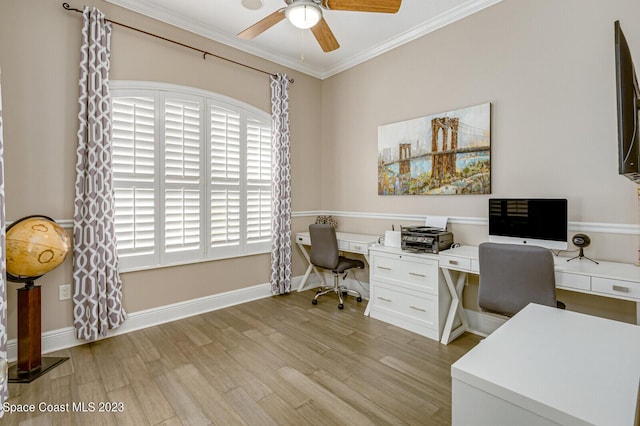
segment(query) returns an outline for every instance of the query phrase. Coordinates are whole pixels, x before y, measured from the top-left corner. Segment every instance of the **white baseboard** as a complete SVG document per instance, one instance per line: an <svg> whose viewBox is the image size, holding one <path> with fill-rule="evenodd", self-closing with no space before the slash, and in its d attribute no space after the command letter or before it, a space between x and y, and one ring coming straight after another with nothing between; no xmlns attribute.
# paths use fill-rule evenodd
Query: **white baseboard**
<svg viewBox="0 0 640 426"><path fill-rule="evenodd" d="M126 321L117 329L109 331L107 338L200 314L256 300L271 296L271 285L267 283L241 289L141 311L129 313ZM86 341L76 339L74 326L58 329L42 333L42 353L45 354L87 343ZM486 336L490 334L507 320L499 317L484 313L465 309L469 324L469 331L475 334ZM9 361L17 361L17 339L12 339L7 342L7 348ZM344 282L347 286L361 292L364 299L369 299L369 292L361 287L355 279L347 278ZM294 292L302 279L302 275L292 278L292 289ZM311 276L306 288L312 288L321 284L313 281ZM327 283L331 283L332 274L326 274ZM368 288L368 283L362 282L363 286Z"/></svg>
<svg viewBox="0 0 640 426"><path fill-rule="evenodd" d="M110 330L107 337L119 335L192 316L271 296L271 285L267 283L228 292L213 295L132 313L128 313L128 318L118 329ZM83 340L76 339L74 327L66 327L60 329L49 331L42 334L42 353L44 354L88 343ZM12 339L7 342L8 357L11 362L17 360L17 339Z"/></svg>

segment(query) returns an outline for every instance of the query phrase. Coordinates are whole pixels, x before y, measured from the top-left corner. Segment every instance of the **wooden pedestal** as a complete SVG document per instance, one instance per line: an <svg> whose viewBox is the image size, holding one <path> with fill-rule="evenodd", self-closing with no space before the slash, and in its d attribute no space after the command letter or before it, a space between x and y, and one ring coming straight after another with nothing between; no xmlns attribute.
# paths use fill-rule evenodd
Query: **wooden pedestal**
<svg viewBox="0 0 640 426"><path fill-rule="evenodd" d="M28 373L40 367L42 362L41 351L41 286L34 286L28 287L26 286L18 290L18 371L24 373Z"/></svg>
<svg viewBox="0 0 640 426"><path fill-rule="evenodd" d="M17 364L9 368L9 382L29 383L68 359L55 357L42 358L41 351L41 287L27 284L24 288L18 288L18 360Z"/></svg>

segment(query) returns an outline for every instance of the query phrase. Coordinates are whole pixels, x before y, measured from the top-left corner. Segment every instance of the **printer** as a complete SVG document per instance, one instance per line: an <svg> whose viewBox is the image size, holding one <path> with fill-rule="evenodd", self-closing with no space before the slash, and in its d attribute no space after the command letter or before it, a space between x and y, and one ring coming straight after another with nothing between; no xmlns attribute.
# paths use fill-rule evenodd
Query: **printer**
<svg viewBox="0 0 640 426"><path fill-rule="evenodd" d="M453 245L454 241L453 234L449 231L434 227L426 226L403 226L401 229L401 246L402 250L417 252L433 253L436 254L443 250L449 249Z"/></svg>

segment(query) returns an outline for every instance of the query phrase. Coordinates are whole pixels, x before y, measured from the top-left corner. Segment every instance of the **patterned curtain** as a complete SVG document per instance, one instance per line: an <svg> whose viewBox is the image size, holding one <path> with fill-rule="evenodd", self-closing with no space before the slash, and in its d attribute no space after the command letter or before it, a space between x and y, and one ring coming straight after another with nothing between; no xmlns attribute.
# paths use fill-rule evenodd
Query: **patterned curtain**
<svg viewBox="0 0 640 426"><path fill-rule="evenodd" d="M272 234L271 275L270 280L272 295L289 293L291 288L291 201L290 178L290 149L289 126L289 100L288 95L289 81L285 73L271 76L272 131L272 197L273 201L272 214Z"/></svg>
<svg viewBox="0 0 640 426"><path fill-rule="evenodd" d="M79 124L76 172L76 187L74 215L74 257L73 262L74 294L74 322L77 339L94 340L106 336L108 329L117 328L126 318L122 303L122 283L119 275L114 224L114 194L112 178L112 155L111 138L112 130L110 96L108 83L111 25L105 22L104 16L98 9L85 6L83 13L82 41L80 71Z"/></svg>
<svg viewBox="0 0 640 426"><path fill-rule="evenodd" d="M4 414L3 405L8 396L7 332L7 305L6 282L5 226L5 202L4 179L3 140L2 96L0 87L0 419Z"/></svg>

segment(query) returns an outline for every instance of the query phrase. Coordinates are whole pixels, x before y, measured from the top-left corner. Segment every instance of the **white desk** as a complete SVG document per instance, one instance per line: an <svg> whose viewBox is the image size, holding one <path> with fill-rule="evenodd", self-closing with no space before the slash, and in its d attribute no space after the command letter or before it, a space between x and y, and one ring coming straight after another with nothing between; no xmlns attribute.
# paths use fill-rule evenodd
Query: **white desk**
<svg viewBox="0 0 640 426"><path fill-rule="evenodd" d="M640 376L640 327L629 324L539 305L530 304L452 365L452 425L558 425L634 425Z"/></svg>
<svg viewBox="0 0 640 426"><path fill-rule="evenodd" d="M556 276L556 287L560 289L631 301L636 303L637 324L640 325L640 267L632 264L600 261L598 265L586 259L580 260L576 259L568 262L566 257L554 257ZM439 264L452 297L452 301L441 342L447 344L465 331L469 326L460 300L466 279L467 273L479 274L478 247L472 246L462 246L441 252L439 256ZM457 328L452 329L453 320L457 314L462 322Z"/></svg>
<svg viewBox="0 0 640 426"><path fill-rule="evenodd" d="M378 242L379 236L362 234L336 232L339 251L362 254L368 263L368 255L369 247ZM312 270L325 286L326 284L324 277L310 261L309 253L304 246L311 246L311 241L309 232L300 232L295 235L296 244L297 244L308 263L308 267L298 287L298 291L303 291Z"/></svg>

